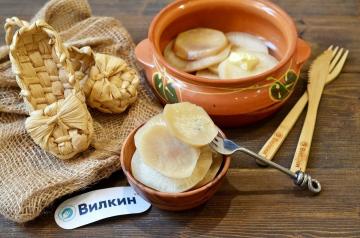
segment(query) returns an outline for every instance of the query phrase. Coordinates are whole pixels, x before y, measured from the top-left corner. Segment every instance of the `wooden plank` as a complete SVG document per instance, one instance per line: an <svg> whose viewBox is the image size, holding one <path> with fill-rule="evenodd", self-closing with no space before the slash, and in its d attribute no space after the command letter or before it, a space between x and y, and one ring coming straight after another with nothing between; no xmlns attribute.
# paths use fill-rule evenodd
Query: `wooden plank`
<svg viewBox="0 0 360 238"><path fill-rule="evenodd" d="M283 175L271 169L233 169L228 172L227 179L213 198L205 205L189 211L179 212L166 212L152 207L150 213L134 216L117 217L98 222L89 226L71 231L59 230L53 220L53 207L45 214L35 221L24 225L16 226L10 222L0 219L0 231L10 237L18 237L21 231L30 236L35 234L39 237L109 237L130 234L134 236L162 236L171 234L172 237L202 235L207 237L211 236L270 237L297 237L301 236L322 237L355 237L360 235L359 225L360 221L359 213L360 209L359 201L360 197L360 190L356 188L360 182L359 169L313 169L309 171L321 181L324 188L322 193L318 196L309 195L299 190ZM119 184L113 182L104 183L97 187L105 187ZM118 175L112 177L113 181L122 177Z"/></svg>
<svg viewBox="0 0 360 238"><path fill-rule="evenodd" d="M352 50L348 60L355 62L352 64L347 64L344 69L344 72L360 72L358 65L360 65L360 58L355 56L360 54L360 38L357 37L360 33L357 14L359 7L359 2L355 0L341 1L343 0L319 1L306 0L300 3L295 0L287 1L283 0L274 1L285 9L294 18L302 38L310 42L313 50L313 57L317 55L331 44L337 44ZM116 17L123 22L131 34L136 43L147 37L147 30L154 15L164 6L172 0L165 0L155 1L147 0L117 1L113 0L109 1L94 0L90 0L94 15L103 15ZM5 17L18 16L29 20L35 12L42 6L45 0L28 1L24 0L11 1L11 0L0 1L0 21L4 23ZM5 36L3 30L0 34L0 40ZM318 14L313 13L318 10ZM342 36L336 38L333 36Z"/></svg>
<svg viewBox="0 0 360 238"><path fill-rule="evenodd" d="M360 106L359 102L360 88L360 82L358 74L343 73L333 82L324 88L324 94L321 100L317 121L317 126L315 129L308 168L348 168L355 167L360 168L360 156L357 152L360 147L360 140L353 139L354 135L360 135ZM225 130L226 134L240 144L257 152L270 136L290 110L304 91L306 86L303 78L294 94L289 100L289 103L270 119L260 123L242 128L237 128ZM289 167L293 156L304 119L305 113L303 113L301 117L276 155L274 161ZM253 160L244 158L246 155L236 154L231 167L244 167L248 168L253 167L255 163Z"/></svg>
<svg viewBox="0 0 360 238"><path fill-rule="evenodd" d="M359 16L359 1L355 0L345 0L347 1L339 0L302 0L301 2L296 0L272 0L287 11L291 15L296 18L300 18L304 16L315 16L319 17L326 16L331 16L335 17L340 16Z"/></svg>
<svg viewBox="0 0 360 238"><path fill-rule="evenodd" d="M43 215L31 222L19 225L0 217L0 237L102 237L125 236L198 236L285 237L360 237L360 188L360 157L359 153L360 143L360 57L360 37L359 18L360 0L274 0L293 17L302 37L310 43L313 50L312 59L331 44L337 44L350 49L350 56L344 70L337 80L325 88L321 102L308 165L308 172L321 181L323 186L323 192L318 196L312 197L297 190L285 176L274 170L258 168L254 161L241 154L236 154L233 159L230 170L223 185L216 195L205 205L195 209L177 213L165 212L153 207L149 213L133 216L115 217L72 231L61 230L54 222L53 215L56 206L70 195L55 202L52 206L45 210ZM123 22L136 42L146 38L148 27L154 15L171 0L89 0L95 15L115 17ZM293 95L285 106L270 119L250 126L225 130L230 138L250 149L257 151L272 133L306 88L306 72L309 67L306 63L299 83ZM47 0L0 0L0 22L4 22L6 17L17 16L29 20ZM273 160L289 168L304 118L304 113ZM127 181L119 171L106 180L86 190L124 185ZM4 31L0 31L0 40L4 43Z"/></svg>

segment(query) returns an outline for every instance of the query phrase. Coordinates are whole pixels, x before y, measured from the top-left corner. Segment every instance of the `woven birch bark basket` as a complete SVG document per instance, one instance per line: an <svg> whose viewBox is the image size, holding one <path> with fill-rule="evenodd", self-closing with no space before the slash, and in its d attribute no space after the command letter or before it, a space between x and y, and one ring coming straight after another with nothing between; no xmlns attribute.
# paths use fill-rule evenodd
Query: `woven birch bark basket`
<svg viewBox="0 0 360 238"><path fill-rule="evenodd" d="M24 100L30 115L25 122L25 127L27 131L33 139L40 147L61 159L69 159L78 153L87 149L91 142L93 131L93 124L92 119L87 109L84 96L79 84L79 79L76 78L68 50L64 45L58 33L49 25L42 20L38 20L31 24L14 17L6 19L5 27L6 33L6 42L10 47L9 55L12 65L12 69L16 76L16 80L21 90L20 94ZM20 28L13 34L16 27Z"/></svg>
<svg viewBox="0 0 360 238"><path fill-rule="evenodd" d="M69 48L70 55L75 71L76 78L80 81L82 89L86 97L87 105L100 111L106 113L120 113L126 110L130 105L134 103L137 97L137 90L139 83L139 78L138 73L121 58L106 54L96 53L93 52L90 47L84 47L80 49L73 47Z"/></svg>
<svg viewBox="0 0 360 238"><path fill-rule="evenodd" d="M34 219L43 212L53 214L55 207L51 206L53 201L63 196L85 188L110 175L121 168L120 164L119 155L123 141L132 130L161 111L161 107L147 85L135 59L133 42L128 32L118 20L111 17L91 17L91 10L87 0L52 0L45 4L30 22L31 24L40 19L44 20L60 35L66 48L76 47L80 49L86 46L90 46L94 53L98 53L116 56L122 58L128 66L135 69L140 79L136 101L121 114L106 114L90 108L94 128L93 139L98 142L81 153L75 159L67 160L61 160L37 146L25 129L25 121L29 114L28 106L19 95L21 91L17 84L8 55L9 50L7 46L0 47L0 205L0 215L17 222L24 222Z"/></svg>

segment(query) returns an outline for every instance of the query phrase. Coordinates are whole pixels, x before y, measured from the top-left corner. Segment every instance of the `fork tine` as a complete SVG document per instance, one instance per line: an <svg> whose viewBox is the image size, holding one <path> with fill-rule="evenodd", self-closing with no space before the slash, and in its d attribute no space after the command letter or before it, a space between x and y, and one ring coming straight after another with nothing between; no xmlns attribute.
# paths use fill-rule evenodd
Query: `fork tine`
<svg viewBox="0 0 360 238"><path fill-rule="evenodd" d="M215 142L213 140L210 144L210 147L212 145L216 147L219 145Z"/></svg>
<svg viewBox="0 0 360 238"><path fill-rule="evenodd" d="M340 59L332 71L329 75L329 77L328 77L330 80L331 81L337 77L341 71L344 65L349 53L349 49L348 51L347 49Z"/></svg>
<svg viewBox="0 0 360 238"><path fill-rule="evenodd" d="M223 142L224 140L225 139L220 136L217 136L213 139L218 142Z"/></svg>
<svg viewBox="0 0 360 238"><path fill-rule="evenodd" d="M218 139L223 139L222 135L220 133L216 135L218 136L214 137Z"/></svg>
<svg viewBox="0 0 360 238"><path fill-rule="evenodd" d="M216 150L217 146L214 142L212 142L208 145L215 150Z"/></svg>
<svg viewBox="0 0 360 238"><path fill-rule="evenodd" d="M211 141L211 143L217 146L220 146L221 141L220 140L218 137L216 137L212 140L214 141Z"/></svg>
<svg viewBox="0 0 360 238"><path fill-rule="evenodd" d="M335 49L330 49L333 51L332 58L333 59L335 55L336 55L339 48L339 46L336 46ZM333 45L331 45L331 48L333 48Z"/></svg>
<svg viewBox="0 0 360 238"><path fill-rule="evenodd" d="M212 149L218 153L223 153L223 148L219 145L215 143L214 142L213 140L209 145Z"/></svg>
<svg viewBox="0 0 360 238"><path fill-rule="evenodd" d="M334 50L334 45L330 45L327 50L331 50L332 52L332 61L335 56L339 48L337 45L337 48L336 46Z"/></svg>
<svg viewBox="0 0 360 238"><path fill-rule="evenodd" d="M342 47L337 53L334 58L334 56L333 55L332 60L333 61L331 61L329 69L330 69L329 72L331 72L333 70L336 65L342 54L344 49Z"/></svg>

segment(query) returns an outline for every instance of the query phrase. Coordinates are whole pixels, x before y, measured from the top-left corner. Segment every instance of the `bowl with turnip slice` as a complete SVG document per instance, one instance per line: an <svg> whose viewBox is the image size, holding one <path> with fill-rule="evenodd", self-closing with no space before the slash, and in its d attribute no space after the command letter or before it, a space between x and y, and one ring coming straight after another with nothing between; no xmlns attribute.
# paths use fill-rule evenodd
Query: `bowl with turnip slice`
<svg viewBox="0 0 360 238"><path fill-rule="evenodd" d="M210 148L209 144L214 137L219 134L225 136L212 121L208 115L201 107L188 103L177 103L175 104L169 104L165 106L164 112L153 117L145 123L131 132L123 144L121 155L121 165L129 183L139 195L161 209L177 211L189 209L201 205L210 199L219 188L224 177L230 165L230 157L219 155ZM184 120L185 124L179 126L179 121L175 120L179 116ZM183 115L191 110L192 115L185 116ZM186 136L190 134L194 137L192 139ZM191 120L198 117L198 121Z"/></svg>
<svg viewBox="0 0 360 238"><path fill-rule="evenodd" d="M310 55L311 50L309 45L299 37L294 23L290 16L278 6L270 1L260 0L244 0L240 1L226 0L199 0L195 1L179 0L170 4L160 11L153 20L149 28L148 37L137 45L135 52L138 60L144 67L147 80L153 91L163 104L187 101L202 106L218 126L237 126L252 123L268 117L281 107L292 94L299 78L301 68Z"/></svg>

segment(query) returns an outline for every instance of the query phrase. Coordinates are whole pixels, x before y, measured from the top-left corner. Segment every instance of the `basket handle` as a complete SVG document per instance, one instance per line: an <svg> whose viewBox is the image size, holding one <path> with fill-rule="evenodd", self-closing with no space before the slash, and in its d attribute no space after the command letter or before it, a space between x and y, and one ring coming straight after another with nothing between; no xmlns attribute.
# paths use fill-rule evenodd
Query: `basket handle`
<svg viewBox="0 0 360 238"><path fill-rule="evenodd" d="M29 24L27 21L21 20L20 19L16 17L11 17L13 18L7 18L4 26L6 34L5 36L6 44L9 45L12 43L14 32L15 27L21 28L22 27L29 26Z"/></svg>

